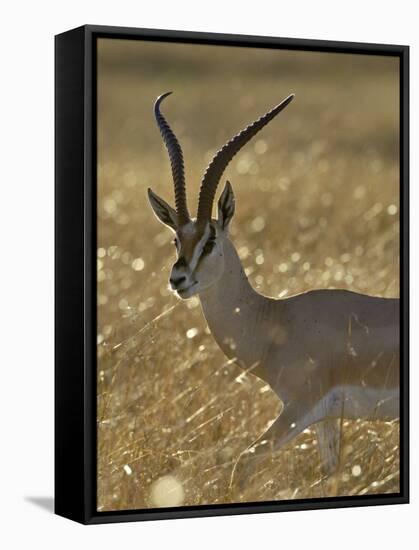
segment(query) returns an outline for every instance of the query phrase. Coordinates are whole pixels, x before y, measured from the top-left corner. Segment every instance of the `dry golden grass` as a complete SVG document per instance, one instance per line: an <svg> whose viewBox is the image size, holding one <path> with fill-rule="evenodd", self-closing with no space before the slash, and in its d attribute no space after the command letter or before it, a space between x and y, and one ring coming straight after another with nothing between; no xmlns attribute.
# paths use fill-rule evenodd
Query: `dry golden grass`
<svg viewBox="0 0 419 550"><path fill-rule="evenodd" d="M189 505L399 492L399 432L398 423L345 422L340 470L331 481L321 475L314 433L310 430L271 456L250 476L244 477L239 467L230 485L232 469L240 454L280 412L280 402L266 384L227 361L209 334L197 298L181 303L167 289L167 278L175 255L171 232L157 222L146 200L147 186L173 203L169 163L152 115L154 97L170 89L176 92L164 103L164 110L183 145L190 205L194 210L201 175L211 156L231 135L291 92L296 92L296 101L239 154L226 173L236 191L237 209L231 232L253 286L266 295L283 297L314 288L338 287L381 296L399 295L398 65L396 59L345 55L112 41L102 41L99 48L98 257L98 510L138 509L173 503Z"/></svg>

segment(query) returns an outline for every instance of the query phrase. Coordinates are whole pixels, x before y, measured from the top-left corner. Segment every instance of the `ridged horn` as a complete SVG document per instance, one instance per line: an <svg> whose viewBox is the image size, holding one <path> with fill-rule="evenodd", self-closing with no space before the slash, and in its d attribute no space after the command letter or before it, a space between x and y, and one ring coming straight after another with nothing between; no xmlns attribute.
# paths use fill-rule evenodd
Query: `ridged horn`
<svg viewBox="0 0 419 550"><path fill-rule="evenodd" d="M154 113L162 137L168 152L171 165L175 194L176 211L179 225L182 226L190 221L190 217L187 206L185 180L183 155L181 147L174 133L171 129L165 118L160 111L160 105L163 100L173 92L167 92L158 97L154 105Z"/></svg>
<svg viewBox="0 0 419 550"><path fill-rule="evenodd" d="M291 94L279 104L237 134L220 149L215 155L206 170L201 183L199 198L197 219L199 224L205 223L211 218L212 208L218 184L227 166L240 149L246 144L266 125L290 103L295 95Z"/></svg>

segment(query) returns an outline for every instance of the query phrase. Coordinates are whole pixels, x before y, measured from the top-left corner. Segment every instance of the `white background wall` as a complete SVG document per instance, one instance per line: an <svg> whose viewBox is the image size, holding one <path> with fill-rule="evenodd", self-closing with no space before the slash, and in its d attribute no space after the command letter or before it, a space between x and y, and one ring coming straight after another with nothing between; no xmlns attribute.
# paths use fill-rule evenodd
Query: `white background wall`
<svg viewBox="0 0 419 550"><path fill-rule="evenodd" d="M3 548L104 548L239 548L303 546L326 549L394 548L405 538L417 542L419 504L417 499L418 475L415 462L418 457L417 417L418 407L412 399L412 505L187 520L84 527L55 516L30 500L36 497L51 497L53 493L53 96L53 35L85 23L339 40L411 44L412 94L412 153L411 204L418 206L417 153L418 42L417 21L413 1L353 0L349 2L300 0L292 2L261 0L256 2L216 0L197 2L182 0L162 0L154 2L92 0L88 2L16 1L2 4L0 84L1 193L0 198L0 317L1 321L0 386L0 543ZM419 217L412 215L412 325L417 326L418 307L415 284L418 273L417 237ZM417 345L412 337L412 397L417 397Z"/></svg>

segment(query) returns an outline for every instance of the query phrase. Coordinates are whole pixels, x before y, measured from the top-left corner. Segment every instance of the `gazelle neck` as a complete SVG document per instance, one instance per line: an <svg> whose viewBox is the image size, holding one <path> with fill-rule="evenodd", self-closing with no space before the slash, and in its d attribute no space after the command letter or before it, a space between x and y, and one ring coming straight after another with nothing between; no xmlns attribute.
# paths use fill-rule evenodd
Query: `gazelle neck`
<svg viewBox="0 0 419 550"><path fill-rule="evenodd" d="M199 295L205 317L212 334L219 346L229 358L235 358L242 367L249 369L261 378L269 381L263 369L262 365L272 343L278 335L272 335L266 327L272 327L270 319L275 301L259 294L253 289L248 280L236 250L230 240L226 239L224 246L225 267L222 277L211 287ZM279 325L277 329L279 335L282 329Z"/></svg>

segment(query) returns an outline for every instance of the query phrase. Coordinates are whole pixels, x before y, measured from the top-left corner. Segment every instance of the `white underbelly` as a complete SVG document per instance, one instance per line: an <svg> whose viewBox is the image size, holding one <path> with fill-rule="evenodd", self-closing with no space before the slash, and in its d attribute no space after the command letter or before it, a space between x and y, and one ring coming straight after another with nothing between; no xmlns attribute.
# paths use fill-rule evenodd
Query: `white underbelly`
<svg viewBox="0 0 419 550"><path fill-rule="evenodd" d="M320 408L323 408L329 417L353 419L380 420L390 421L399 418L399 388L381 389L368 388L355 385L334 387L318 404Z"/></svg>

